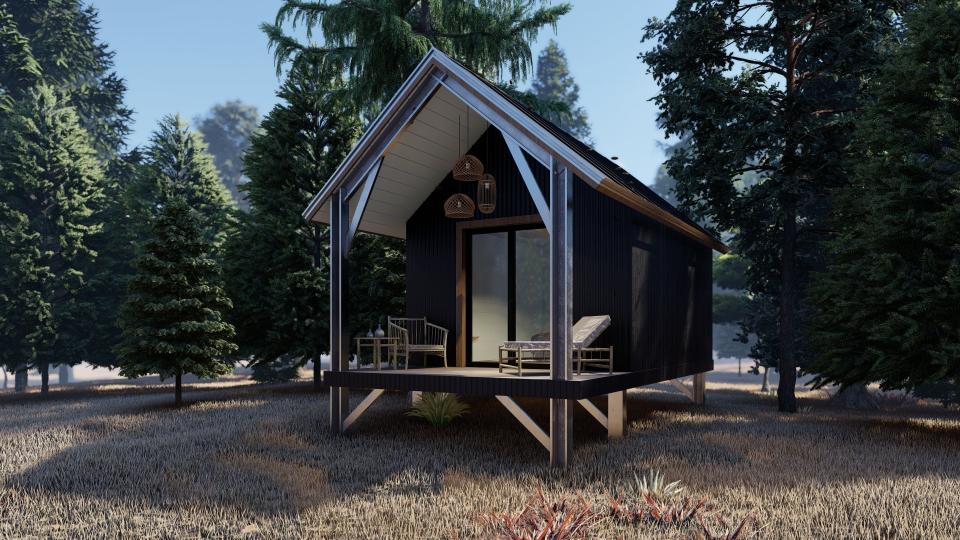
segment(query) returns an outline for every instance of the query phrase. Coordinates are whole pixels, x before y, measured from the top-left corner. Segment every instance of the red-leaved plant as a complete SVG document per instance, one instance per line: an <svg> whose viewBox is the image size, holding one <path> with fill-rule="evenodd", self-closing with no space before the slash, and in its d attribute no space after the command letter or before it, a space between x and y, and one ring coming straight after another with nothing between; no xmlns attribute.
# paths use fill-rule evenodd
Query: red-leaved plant
<svg viewBox="0 0 960 540"><path fill-rule="evenodd" d="M498 537L504 540L572 540L588 538L590 530L605 518L603 514L594 510L591 504L579 495L573 500L566 498L551 502L546 500L541 486L538 482L536 493L520 513L494 513L486 514L481 518L491 525Z"/></svg>

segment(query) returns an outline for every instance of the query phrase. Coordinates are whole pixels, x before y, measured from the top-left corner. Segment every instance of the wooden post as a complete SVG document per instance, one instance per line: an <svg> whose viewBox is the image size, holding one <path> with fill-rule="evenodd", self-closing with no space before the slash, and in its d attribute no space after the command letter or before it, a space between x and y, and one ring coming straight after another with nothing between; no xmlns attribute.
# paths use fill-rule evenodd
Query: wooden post
<svg viewBox="0 0 960 540"><path fill-rule="evenodd" d="M607 426L608 430L608 438L623 438L625 431L627 418L625 404L625 391L620 391L608 394Z"/></svg>
<svg viewBox="0 0 960 540"><path fill-rule="evenodd" d="M346 239L349 229L349 205L344 192L341 188L335 192L330 201L330 339L331 371L340 371L348 369L348 357L349 345L344 338L343 322L347 319L344 291L348 282L346 274ZM345 431L344 421L349 411L349 392L347 388L330 386L330 429L339 432Z"/></svg>
<svg viewBox="0 0 960 540"><path fill-rule="evenodd" d="M551 379L556 380L569 380L572 375L572 344L571 340L572 308L572 262L573 236L572 193L573 187L572 174L566 166L551 157L550 219L550 330L551 334L550 353ZM564 399L550 399L550 462L552 466L567 467L572 451L572 401Z"/></svg>
<svg viewBox="0 0 960 540"><path fill-rule="evenodd" d="M700 405L705 405L705 377L706 373L699 373L694 375L693 380L693 402Z"/></svg>

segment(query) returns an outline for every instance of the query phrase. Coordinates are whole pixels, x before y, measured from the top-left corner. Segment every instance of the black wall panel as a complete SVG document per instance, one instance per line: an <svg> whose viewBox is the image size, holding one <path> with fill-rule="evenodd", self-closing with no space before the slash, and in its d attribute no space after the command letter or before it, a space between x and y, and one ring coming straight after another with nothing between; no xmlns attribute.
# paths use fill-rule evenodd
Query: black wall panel
<svg viewBox="0 0 960 540"><path fill-rule="evenodd" d="M610 314L613 323L596 342L598 346L614 345L615 370L645 372L644 380L654 382L712 369L712 302L711 251L596 191L584 182L577 180L574 193L574 321L583 315ZM447 176L407 223L407 316L425 316L450 330L448 358L455 358L456 298L456 222L443 216L442 206L447 197L459 191L475 196L476 184L458 182ZM491 128L470 150L497 179L497 209L492 215L475 214L477 220L536 214L536 210L498 130ZM547 190L550 174L542 165L527 158L542 189Z"/></svg>

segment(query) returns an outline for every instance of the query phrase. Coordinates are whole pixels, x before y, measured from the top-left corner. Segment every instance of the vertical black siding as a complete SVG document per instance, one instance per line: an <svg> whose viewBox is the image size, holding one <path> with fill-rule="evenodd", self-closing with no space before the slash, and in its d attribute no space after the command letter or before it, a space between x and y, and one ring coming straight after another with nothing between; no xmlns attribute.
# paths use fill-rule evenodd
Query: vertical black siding
<svg viewBox="0 0 960 540"><path fill-rule="evenodd" d="M583 315L610 314L612 325L598 340L597 346L614 345L615 370L645 372L653 382L712 369L711 251L599 193L582 181L577 181L574 194L574 321ZM444 217L441 204L456 191L475 196L476 184L458 182L447 176L407 223L407 316L424 316L451 330L448 357L455 358L457 246L456 222ZM497 179L497 209L493 215L476 214L476 220L536 214L536 210L498 130L490 129L470 150ZM527 159L545 195L550 173L535 160ZM634 253L639 246L641 260L650 267L642 277L634 271ZM633 306L633 290L643 289L645 305ZM644 314L634 322L633 311Z"/></svg>

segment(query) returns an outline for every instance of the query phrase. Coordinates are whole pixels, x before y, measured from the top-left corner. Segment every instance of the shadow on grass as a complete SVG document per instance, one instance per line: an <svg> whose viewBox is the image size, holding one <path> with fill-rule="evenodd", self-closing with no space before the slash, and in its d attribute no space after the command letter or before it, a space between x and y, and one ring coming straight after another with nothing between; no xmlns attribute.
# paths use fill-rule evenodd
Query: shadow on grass
<svg viewBox="0 0 960 540"><path fill-rule="evenodd" d="M574 462L566 472L548 468L548 452L494 399L468 399L470 414L441 429L407 416L406 395L386 394L344 435L333 434L326 428L328 393L307 393L308 385L269 387L256 386L190 393L204 401L176 409L153 397L136 396L126 400L95 400L79 423L64 417L59 425L41 427L56 430L80 427L83 432L37 464L5 480L8 486L57 494L136 501L159 508L180 510L194 505L219 506L262 515L293 515L306 509L347 502L350 498L410 493L429 494L475 482L490 487L511 480L534 486L539 481L566 489L612 493L629 488L635 474L647 468L697 472L713 481L731 485L750 480L749 468L776 466L777 455L802 451L821 467L816 471L791 468L776 471L769 483L788 485L808 481L814 476L908 474L896 465L897 453L875 459L870 468L844 469L843 456L834 451L825 429L860 437L889 437L903 427L881 421L837 426L843 419L779 415L767 404L757 407L757 395L730 389L708 393L708 407L699 407L654 389L628 393L627 403L632 429L623 440L606 442L604 429L579 406L574 406ZM547 426L546 400L518 400L540 426ZM354 407L364 395L354 391L351 400ZM939 472L957 477L955 467Z"/></svg>

